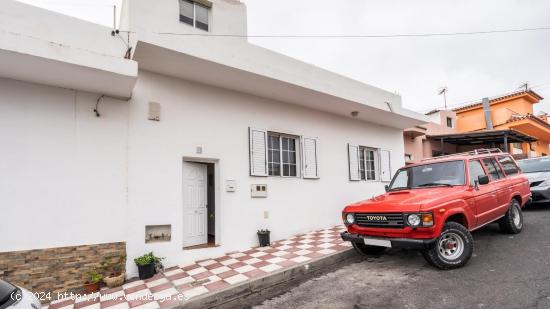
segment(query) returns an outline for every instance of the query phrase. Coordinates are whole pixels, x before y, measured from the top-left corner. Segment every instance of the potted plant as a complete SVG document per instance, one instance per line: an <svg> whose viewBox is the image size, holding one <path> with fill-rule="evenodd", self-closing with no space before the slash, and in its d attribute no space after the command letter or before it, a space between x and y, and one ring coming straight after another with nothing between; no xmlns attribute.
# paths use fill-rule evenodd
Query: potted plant
<svg viewBox="0 0 550 309"><path fill-rule="evenodd" d="M270 231L267 229L260 229L262 230L258 230L257 233L259 241L260 247L269 246L270 244Z"/></svg>
<svg viewBox="0 0 550 309"><path fill-rule="evenodd" d="M87 294L90 294L96 292L100 290L100 283L104 277L95 269L92 270L87 272L86 275L87 279L84 284L84 289Z"/></svg>
<svg viewBox="0 0 550 309"><path fill-rule="evenodd" d="M134 259L135 264L138 266L139 276L141 280L150 278L158 271L163 271L163 266L161 262L164 258L156 257L152 251L148 253Z"/></svg>
<svg viewBox="0 0 550 309"><path fill-rule="evenodd" d="M113 256L108 256L102 263L102 267L104 271L107 275L103 279L104 282L109 288L121 286L125 280L125 274L122 270L125 260L125 256L119 258L115 260Z"/></svg>

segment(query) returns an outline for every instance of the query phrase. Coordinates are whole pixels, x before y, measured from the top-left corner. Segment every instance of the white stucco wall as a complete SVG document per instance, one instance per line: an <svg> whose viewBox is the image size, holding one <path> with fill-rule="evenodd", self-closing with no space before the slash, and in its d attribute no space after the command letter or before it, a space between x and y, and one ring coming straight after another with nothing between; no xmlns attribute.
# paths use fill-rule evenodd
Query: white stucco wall
<svg viewBox="0 0 550 309"><path fill-rule="evenodd" d="M269 228L272 232L272 239L279 239L294 234L341 223L341 210L347 203L371 197L375 194L383 192L383 182L349 182L348 175L347 142L392 150L392 170L404 164L402 131L392 129L283 103L168 77L140 70L140 77L129 106L129 216L127 249L129 258L151 251L167 258L165 264L169 266L188 262L257 244L256 231L261 228ZM221 181L219 211L215 217L222 222L216 236L221 238L220 247L196 250L182 250L182 157L219 158L218 176ZM248 126L284 133L318 137L320 141L320 163L321 179L310 179L249 176ZM148 224L172 224L172 242L144 244L144 227ZM147 121L147 106L149 101L161 103L161 122ZM250 184L268 184L269 197L265 199L251 199ZM238 192L224 192L225 179L236 179ZM131 273L137 271L130 258L128 269ZM199 155L195 153L196 146L201 146L204 152ZM269 211L269 218L264 220L264 211Z"/></svg>
<svg viewBox="0 0 550 309"><path fill-rule="evenodd" d="M383 182L349 182L348 177L347 143L392 150L392 171L404 164L402 131L278 102L142 71L130 102L106 98L99 104L100 118L95 117L93 110L98 95L4 79L0 79L0 142L3 146L0 155L0 202L5 220L0 227L0 235L10 235L0 239L0 250L7 251L120 241L127 241L129 277L136 274L133 258L151 250L164 257L166 266L177 265L256 245L256 229L270 228L273 241L294 234L341 223L340 212L344 205L383 192ZM193 157L219 159L217 173L220 186L216 217L218 224L216 235L220 247L195 250L182 250L182 157ZM319 163L321 179L249 177L248 126L290 134L319 137ZM144 244L145 228L149 224L172 224L172 242ZM268 184L269 197L265 199L251 199L250 184ZM161 103L161 122L147 121L148 101ZM237 192L224 192L225 179L236 179ZM195 153L196 146L202 146L203 154ZM269 218L264 220L264 210L269 212Z"/></svg>
<svg viewBox="0 0 550 309"><path fill-rule="evenodd" d="M127 103L106 98L100 103L99 108L102 116L98 119L93 112L98 95L4 79L0 79L0 203L2 222L0 226L0 251L9 251L122 241L126 240L125 215L126 207Z"/></svg>

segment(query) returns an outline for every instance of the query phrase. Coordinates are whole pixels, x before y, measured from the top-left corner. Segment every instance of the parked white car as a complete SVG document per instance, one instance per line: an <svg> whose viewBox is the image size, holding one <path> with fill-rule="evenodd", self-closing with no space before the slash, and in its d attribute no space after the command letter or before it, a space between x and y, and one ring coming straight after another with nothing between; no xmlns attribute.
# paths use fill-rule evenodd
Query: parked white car
<svg viewBox="0 0 550 309"><path fill-rule="evenodd" d="M0 309L41 309L41 304L35 296L29 291L25 289L11 284L11 283L4 281L0 279Z"/></svg>
<svg viewBox="0 0 550 309"><path fill-rule="evenodd" d="M521 169L530 182L530 187L532 195L532 204L541 204L546 203L550 204L550 157L544 156L546 157L540 157L522 160L518 161L518 164Z"/></svg>

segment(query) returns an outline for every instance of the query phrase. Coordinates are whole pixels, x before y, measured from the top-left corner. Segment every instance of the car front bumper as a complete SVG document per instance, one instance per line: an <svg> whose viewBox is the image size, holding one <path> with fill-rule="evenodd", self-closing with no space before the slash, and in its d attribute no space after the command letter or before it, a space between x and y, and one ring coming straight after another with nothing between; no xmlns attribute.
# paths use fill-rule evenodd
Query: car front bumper
<svg viewBox="0 0 550 309"><path fill-rule="evenodd" d="M550 187L531 187L532 198L531 202L534 203L550 203Z"/></svg>
<svg viewBox="0 0 550 309"><path fill-rule="evenodd" d="M435 243L437 239L421 239L399 238L392 238L374 237L367 235L352 234L348 232L342 232L341 236L344 241L349 241L351 242L365 244L365 238L369 239L373 239L387 241L391 242L391 247L394 248L423 249L427 249L432 248Z"/></svg>

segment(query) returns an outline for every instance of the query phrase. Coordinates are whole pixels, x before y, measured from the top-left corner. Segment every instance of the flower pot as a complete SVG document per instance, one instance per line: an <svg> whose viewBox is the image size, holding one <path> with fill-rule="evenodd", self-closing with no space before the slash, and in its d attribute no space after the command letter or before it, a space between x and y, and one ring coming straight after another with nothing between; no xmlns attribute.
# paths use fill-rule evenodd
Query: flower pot
<svg viewBox="0 0 550 309"><path fill-rule="evenodd" d="M87 294L91 294L99 291L100 289L100 282L92 283L88 283L88 282L84 284L84 289L86 293Z"/></svg>
<svg viewBox="0 0 550 309"><path fill-rule="evenodd" d="M259 232L257 233L259 241L260 247L270 246L270 231L266 231L268 232Z"/></svg>
<svg viewBox="0 0 550 309"><path fill-rule="evenodd" d="M116 276L108 276L103 279L104 283L110 288L121 286L124 283L125 279L125 273L122 273Z"/></svg>
<svg viewBox="0 0 550 309"><path fill-rule="evenodd" d="M156 271L155 270L155 264L153 263L146 265L138 265L139 277L139 279L143 280L146 279L153 277Z"/></svg>

